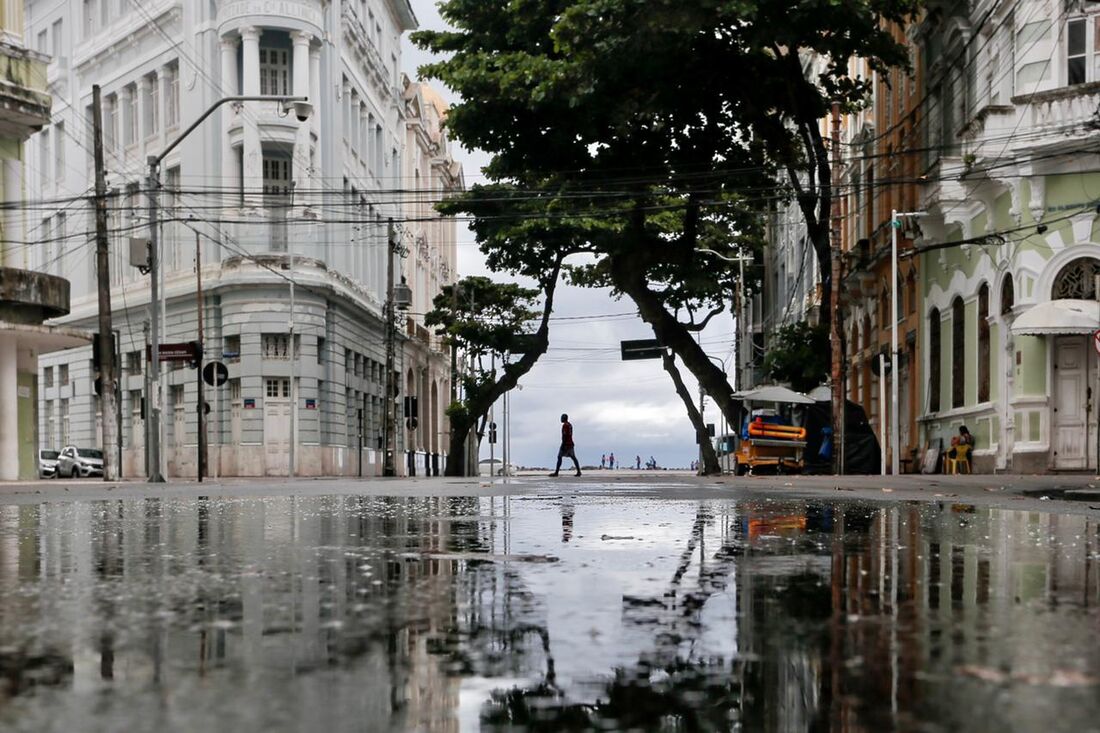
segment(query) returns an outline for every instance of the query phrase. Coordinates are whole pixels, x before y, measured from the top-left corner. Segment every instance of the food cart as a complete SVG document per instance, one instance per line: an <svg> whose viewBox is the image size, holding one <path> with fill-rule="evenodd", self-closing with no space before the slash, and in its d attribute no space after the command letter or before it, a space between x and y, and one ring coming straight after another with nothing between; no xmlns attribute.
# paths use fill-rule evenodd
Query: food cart
<svg viewBox="0 0 1100 733"><path fill-rule="evenodd" d="M803 452L806 447L806 431L804 427L793 425L789 417L790 405L812 405L814 400L787 388L778 386L770 386L735 393L734 398L743 401L746 416L738 435L738 446L733 455L734 461L733 470L736 475L750 474L760 467L774 468L778 473L803 470ZM752 406L761 404L775 405L768 408ZM781 413L786 406L788 416Z"/></svg>

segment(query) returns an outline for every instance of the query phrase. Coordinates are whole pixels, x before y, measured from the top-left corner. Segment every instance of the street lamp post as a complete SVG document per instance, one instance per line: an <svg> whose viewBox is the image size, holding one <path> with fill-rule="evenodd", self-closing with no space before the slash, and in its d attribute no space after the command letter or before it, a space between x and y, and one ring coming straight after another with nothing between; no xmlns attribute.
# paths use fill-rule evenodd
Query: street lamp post
<svg viewBox="0 0 1100 733"><path fill-rule="evenodd" d="M158 177L160 165L170 152L174 149L218 108L227 103L275 101L281 103L284 113L293 113L300 122L306 121L313 110L306 96L244 95L223 97L212 105L158 154L149 156L147 182L150 237L149 267L151 282L151 337L150 392L146 400L152 403L149 411L148 444L148 481L152 483L163 483L165 478L161 469L160 432L160 413L163 393L160 377L159 347L162 327L160 309L158 207L159 184Z"/></svg>
<svg viewBox="0 0 1100 733"><path fill-rule="evenodd" d="M925 211L899 212L894 208L891 220L891 311L890 315L891 329L891 406L890 425L891 471L894 476L899 474L900 461L899 420L898 358L899 350L898 327L898 294L897 290L898 266L897 232L901 225L900 217L913 217L925 215Z"/></svg>
<svg viewBox="0 0 1100 733"><path fill-rule="evenodd" d="M738 324L735 341L737 359L738 363L734 371L734 382L733 387L735 391L743 388L741 376L742 346L742 334L744 330L743 322L745 310L744 261L752 261L751 257L740 254L736 257L728 257L708 248L701 248L699 251L712 255L725 262L739 264L737 315Z"/></svg>

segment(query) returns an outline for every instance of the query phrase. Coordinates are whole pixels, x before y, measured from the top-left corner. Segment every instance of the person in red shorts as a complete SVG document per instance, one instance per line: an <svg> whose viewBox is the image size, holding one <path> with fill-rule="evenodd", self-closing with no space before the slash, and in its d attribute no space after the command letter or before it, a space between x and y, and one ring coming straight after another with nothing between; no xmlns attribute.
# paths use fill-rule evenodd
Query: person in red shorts
<svg viewBox="0 0 1100 733"><path fill-rule="evenodd" d="M575 476L581 476L581 472L578 459L575 454L575 448L573 438L573 429L567 414L562 414L561 417L562 428L561 433L561 445L558 454L556 467L554 472L548 475L552 477L558 477L563 457L571 458L575 466L576 471Z"/></svg>

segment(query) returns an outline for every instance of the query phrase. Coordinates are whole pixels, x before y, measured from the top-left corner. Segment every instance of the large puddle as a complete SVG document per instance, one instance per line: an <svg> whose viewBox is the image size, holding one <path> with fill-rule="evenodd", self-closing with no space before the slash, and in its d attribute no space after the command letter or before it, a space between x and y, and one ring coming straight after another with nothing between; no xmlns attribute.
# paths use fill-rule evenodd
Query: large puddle
<svg viewBox="0 0 1100 733"><path fill-rule="evenodd" d="M507 730L815 731L1100 730L1100 533L1089 518L944 505L879 506L793 502L667 501L567 495L550 497L397 499L353 497L78 502L0 507L0 728L25 731L248 730Z"/></svg>

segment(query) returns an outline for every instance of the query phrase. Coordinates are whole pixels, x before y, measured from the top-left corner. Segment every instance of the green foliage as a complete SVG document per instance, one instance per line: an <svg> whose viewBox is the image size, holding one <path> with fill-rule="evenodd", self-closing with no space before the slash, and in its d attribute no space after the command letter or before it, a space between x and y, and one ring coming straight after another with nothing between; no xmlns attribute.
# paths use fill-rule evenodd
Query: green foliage
<svg viewBox="0 0 1100 733"><path fill-rule="evenodd" d="M536 308L539 291L510 283L497 282L482 276L467 276L455 285L444 286L433 302L433 310L426 315L425 323L430 327L437 326L437 333L457 343L464 352L479 358L521 352L530 334L529 324L541 314Z"/></svg>
<svg viewBox="0 0 1100 733"><path fill-rule="evenodd" d="M819 260L828 257L828 162L819 127L833 100L850 110L866 104L873 77L848 77L849 60L863 59L875 70L907 65L907 56L884 21L904 22L919 8L913 0L455 0L443 0L440 11L455 31L413 33L415 43L447 57L421 69L422 74L440 79L464 99L449 111L447 126L466 146L485 150L494 156L486 171L493 184L471 189L450 211L474 214L477 237L493 269L531 274L550 261L545 248L595 254L595 263L577 267L571 276L577 284L617 286L602 256L630 256L670 309L708 309L731 290L734 270L696 251L705 245L728 255L760 246L761 208L775 196L775 170L787 171L808 219Z"/></svg>
<svg viewBox="0 0 1100 733"><path fill-rule="evenodd" d="M448 415L454 424L471 427L480 416L482 403L491 404L501 373L516 368L514 364L505 364L508 355L525 353L529 349L534 333L531 324L543 314L537 308L540 291L510 283L497 282L482 276L468 276L454 285L445 286L433 302L434 309L425 316L426 324L458 347L461 352L472 361L460 378L465 399L448 407Z"/></svg>
<svg viewBox="0 0 1100 733"><path fill-rule="evenodd" d="M804 321L781 326L776 332L772 346L766 355L764 365L765 374L774 381L788 383L797 391L807 392L822 383L828 374L830 363L830 341L828 328L822 325L810 325Z"/></svg>
<svg viewBox="0 0 1100 733"><path fill-rule="evenodd" d="M461 400L456 400L448 405L445 411L446 416L452 421L464 424L469 424L469 412L466 405Z"/></svg>

